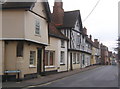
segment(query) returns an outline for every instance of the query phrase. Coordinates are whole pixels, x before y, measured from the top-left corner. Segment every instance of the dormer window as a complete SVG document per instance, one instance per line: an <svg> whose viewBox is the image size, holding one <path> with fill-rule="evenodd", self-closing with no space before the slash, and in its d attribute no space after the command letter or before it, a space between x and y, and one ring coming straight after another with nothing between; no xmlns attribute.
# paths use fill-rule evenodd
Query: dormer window
<svg viewBox="0 0 120 89"><path fill-rule="evenodd" d="M40 21L36 19L35 24L35 33L36 35L40 35Z"/></svg>

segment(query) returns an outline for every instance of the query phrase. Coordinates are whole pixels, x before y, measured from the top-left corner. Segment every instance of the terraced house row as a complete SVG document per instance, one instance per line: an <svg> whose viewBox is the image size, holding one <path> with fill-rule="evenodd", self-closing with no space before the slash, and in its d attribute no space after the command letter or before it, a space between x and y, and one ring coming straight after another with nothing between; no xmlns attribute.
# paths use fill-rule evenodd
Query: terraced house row
<svg viewBox="0 0 120 89"><path fill-rule="evenodd" d="M108 59L102 60L101 53L101 47L104 48L103 45L101 45L97 39L92 40L92 35L88 36L87 33L87 29L83 26L81 18L81 15L79 10L71 11L64 11L62 2L55 2L54 5L53 9L53 13L51 13L48 2L38 2L38 0L32 0L32 2L5 2L2 6L2 10L0 10L1 20L2 27L0 30L0 43L0 57L1 61L0 62L2 67L1 70L0 74L2 77L4 82L5 81L14 80L18 78L22 80L27 79L34 78L40 75L45 75L60 72L68 71L73 70L78 68L80 69L89 66L102 63L109 61ZM104 55L103 51L105 50L102 50L102 54Z"/></svg>

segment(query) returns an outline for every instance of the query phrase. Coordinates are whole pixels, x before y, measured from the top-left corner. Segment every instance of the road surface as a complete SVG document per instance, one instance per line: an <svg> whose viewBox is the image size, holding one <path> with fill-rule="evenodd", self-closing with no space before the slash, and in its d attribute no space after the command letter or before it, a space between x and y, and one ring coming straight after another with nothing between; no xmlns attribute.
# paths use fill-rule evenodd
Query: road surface
<svg viewBox="0 0 120 89"><path fill-rule="evenodd" d="M62 79L57 80L49 83L37 86L38 87L118 87L118 70L117 66L101 66L103 67L99 67L92 70L87 71L80 73L70 76L66 77Z"/></svg>
<svg viewBox="0 0 120 89"><path fill-rule="evenodd" d="M70 76L60 79L59 79L55 81L50 82L42 85L38 85L33 87L31 87L31 89L35 89L35 87L41 87L41 89L44 88L42 89L46 88L45 89L48 87L52 89L52 87L105 87L107 87L106 88L100 88L101 89L120 89L115 87L118 87L118 67L116 66L102 66L91 70L85 71L81 73L73 74L75 75ZM99 89L97 88L95 88L93 89ZM107 88L108 87L110 87L112 88ZM90 88L92 89L94 88L92 88Z"/></svg>

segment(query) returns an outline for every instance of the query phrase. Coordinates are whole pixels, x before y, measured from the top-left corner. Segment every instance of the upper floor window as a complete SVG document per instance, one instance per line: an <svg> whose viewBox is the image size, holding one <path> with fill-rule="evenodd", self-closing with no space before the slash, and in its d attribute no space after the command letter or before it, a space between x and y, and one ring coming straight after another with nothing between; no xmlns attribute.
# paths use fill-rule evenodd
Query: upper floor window
<svg viewBox="0 0 120 89"><path fill-rule="evenodd" d="M64 48L65 46L65 41L63 40L61 40L61 48Z"/></svg>
<svg viewBox="0 0 120 89"><path fill-rule="evenodd" d="M36 19L35 24L35 34L40 35L40 21Z"/></svg>

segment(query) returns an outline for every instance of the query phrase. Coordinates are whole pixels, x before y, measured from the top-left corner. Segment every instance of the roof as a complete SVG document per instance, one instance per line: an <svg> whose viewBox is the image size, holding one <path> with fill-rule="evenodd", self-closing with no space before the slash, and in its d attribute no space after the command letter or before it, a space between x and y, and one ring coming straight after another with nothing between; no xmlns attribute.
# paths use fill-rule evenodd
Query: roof
<svg viewBox="0 0 120 89"><path fill-rule="evenodd" d="M96 48L99 48L99 44L98 44L94 42L94 45L92 45Z"/></svg>
<svg viewBox="0 0 120 89"><path fill-rule="evenodd" d="M94 45L92 40L90 38L86 37L86 41L92 45Z"/></svg>
<svg viewBox="0 0 120 89"><path fill-rule="evenodd" d="M76 11L72 11L64 12L64 16L63 20L64 18L63 23L63 27L65 27L70 28L75 26L76 21L78 18L79 16L80 18L80 11L78 10L74 10ZM81 18L80 19L81 21Z"/></svg>
<svg viewBox="0 0 120 89"><path fill-rule="evenodd" d="M28 2L24 0L23 0L20 2L19 2L16 0L9 0L9 2L4 2L6 3L2 4L2 9L18 9L22 8L23 9L28 9L32 7L36 1L37 0L31 0L31 3L29 0Z"/></svg>
<svg viewBox="0 0 120 89"><path fill-rule="evenodd" d="M59 31L61 30L58 30L52 22L49 24L49 36L55 37L61 39L68 40L68 38Z"/></svg>

